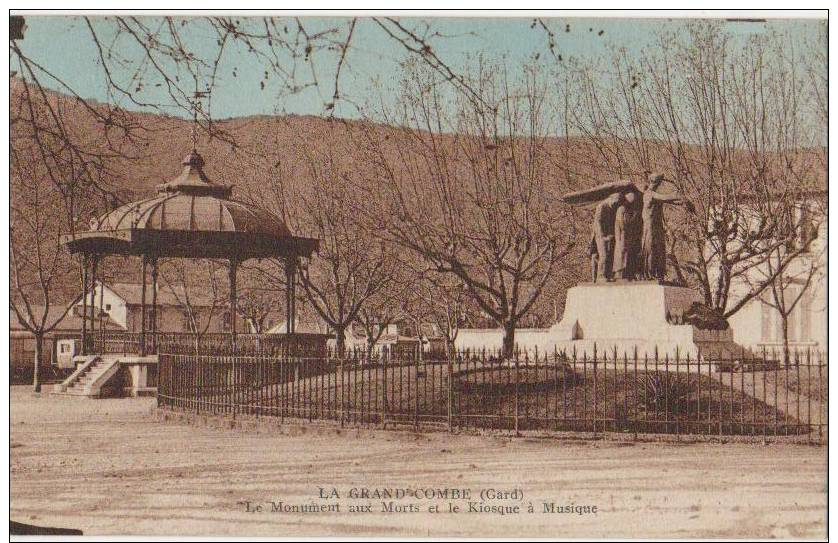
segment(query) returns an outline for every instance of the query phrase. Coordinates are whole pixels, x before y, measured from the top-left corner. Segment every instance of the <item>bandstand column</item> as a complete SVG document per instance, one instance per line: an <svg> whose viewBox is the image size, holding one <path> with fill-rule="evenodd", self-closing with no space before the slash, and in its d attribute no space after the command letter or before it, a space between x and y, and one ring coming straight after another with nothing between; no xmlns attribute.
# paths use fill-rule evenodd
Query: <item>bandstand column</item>
<svg viewBox="0 0 838 543"><path fill-rule="evenodd" d="M140 342L140 356L146 356L146 297L147 261L148 259L146 255L142 255L142 271L141 273L142 277L141 300L141 319Z"/></svg>
<svg viewBox="0 0 838 543"><path fill-rule="evenodd" d="M99 255L95 254L92 256L91 273L90 303L91 311L91 321L90 332L91 338L95 338L96 330L95 326L96 324L95 296L96 290L97 275L98 269Z"/></svg>
<svg viewBox="0 0 838 543"><path fill-rule="evenodd" d="M237 297L237 287L236 283L237 275L238 261L232 258L229 262L228 272L229 274L229 284L230 288L229 292L230 300L230 320L232 345L235 351L236 343L236 319Z"/></svg>
<svg viewBox="0 0 838 543"><path fill-rule="evenodd" d="M158 259L156 256L152 258L152 268L151 272L152 276L152 298L151 319L152 349L155 354L157 353L157 310L158 272L159 272L158 265Z"/></svg>
<svg viewBox="0 0 838 543"><path fill-rule="evenodd" d="M105 351L105 344L104 301L104 271L102 274L102 280L100 280L99 301L99 332L102 349L103 354Z"/></svg>
<svg viewBox="0 0 838 543"><path fill-rule="evenodd" d="M87 355L87 334L88 288L89 290L88 276L89 258L87 253L82 254L82 264L83 268L82 273L83 290L82 303L82 319L81 342L81 348L80 355Z"/></svg>
<svg viewBox="0 0 838 543"><path fill-rule="evenodd" d="M289 335L295 333L296 316L295 299L296 269L296 259L289 257L286 261L285 269L286 277L286 313L287 317L286 326L286 333Z"/></svg>

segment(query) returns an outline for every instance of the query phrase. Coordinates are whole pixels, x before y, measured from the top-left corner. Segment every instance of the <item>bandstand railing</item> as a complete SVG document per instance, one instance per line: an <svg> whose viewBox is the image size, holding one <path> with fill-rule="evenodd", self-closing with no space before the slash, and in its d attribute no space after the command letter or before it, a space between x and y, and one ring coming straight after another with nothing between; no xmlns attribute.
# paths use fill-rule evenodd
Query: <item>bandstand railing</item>
<svg viewBox="0 0 838 543"><path fill-rule="evenodd" d="M142 335L138 333L118 332L106 332L90 335L86 338L87 342L85 352L91 354L133 354L138 355L142 352L141 345ZM150 334L145 336L146 354L151 354L155 352L153 339Z"/></svg>
<svg viewBox="0 0 838 543"><path fill-rule="evenodd" d="M251 355L258 353L277 355L290 352L302 356L326 356L325 338L319 334L296 333L292 336L280 334L245 334L215 333L196 334L188 333L169 333L145 334L130 332L98 332L87 337L86 353L91 354L107 354L154 355L161 351L172 353L199 355L209 354L224 355ZM145 350L141 349L144 340Z"/></svg>

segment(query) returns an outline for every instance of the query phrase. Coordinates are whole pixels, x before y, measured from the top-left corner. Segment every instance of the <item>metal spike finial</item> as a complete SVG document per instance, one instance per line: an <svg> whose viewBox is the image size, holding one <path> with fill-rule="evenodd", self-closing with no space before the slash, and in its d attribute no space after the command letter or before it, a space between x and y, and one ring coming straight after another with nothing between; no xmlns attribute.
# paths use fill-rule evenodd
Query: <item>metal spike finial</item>
<svg viewBox="0 0 838 543"><path fill-rule="evenodd" d="M193 151L197 149L198 132L199 122L198 118L199 116L199 111L203 108L200 100L208 95L208 90L203 91L199 90L198 83L198 74L196 74L194 78L195 87L192 104L193 108L193 122L191 131L192 147Z"/></svg>
<svg viewBox="0 0 838 543"><path fill-rule="evenodd" d="M192 148L194 152L197 148L197 126L198 122L197 117L197 110L194 115L193 122L191 129L191 134Z"/></svg>
<svg viewBox="0 0 838 543"><path fill-rule="evenodd" d="M192 104L193 122L191 128L192 149L195 151L197 147L197 136L198 114L198 110L200 106L199 97L200 99L200 93L198 89L198 80L196 75L194 79L195 87Z"/></svg>

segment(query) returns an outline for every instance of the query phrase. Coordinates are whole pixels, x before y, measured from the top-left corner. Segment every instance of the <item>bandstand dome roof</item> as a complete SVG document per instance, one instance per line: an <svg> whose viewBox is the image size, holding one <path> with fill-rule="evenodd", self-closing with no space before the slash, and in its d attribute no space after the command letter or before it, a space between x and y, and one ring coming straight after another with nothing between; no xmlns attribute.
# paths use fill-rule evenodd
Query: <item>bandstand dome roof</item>
<svg viewBox="0 0 838 543"><path fill-rule="evenodd" d="M284 222L273 214L256 206L232 199L232 187L211 182L203 171L204 159L194 150L182 160L184 168L180 175L170 181L157 186L157 196L123 205L91 221L90 230L65 239L65 243L72 252L110 254L167 256L191 258L233 258L242 259L278 256L309 256L317 247L317 240L294 236Z"/></svg>

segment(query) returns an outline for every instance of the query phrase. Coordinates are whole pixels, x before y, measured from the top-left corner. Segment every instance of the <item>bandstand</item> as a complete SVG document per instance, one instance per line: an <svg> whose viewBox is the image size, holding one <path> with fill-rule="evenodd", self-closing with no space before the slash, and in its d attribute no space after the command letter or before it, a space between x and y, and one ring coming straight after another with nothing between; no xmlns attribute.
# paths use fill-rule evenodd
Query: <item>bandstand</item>
<svg viewBox="0 0 838 543"><path fill-rule="evenodd" d="M104 353L104 338L99 344L99 352L94 354L93 339L97 333L94 296L97 276L103 259L108 256L138 257L142 260L141 320L139 337L134 341L115 341L115 351L129 351L146 362L157 353L159 332L157 328L157 300L158 264L161 259L174 258L223 260L227 262L229 282L230 331L228 337L229 345L235 350L237 342L236 310L237 298L236 278L239 265L250 259L277 258L284 262L287 285L285 299L287 322L286 334L290 338L295 332L295 278L300 259L309 257L318 247L318 240L293 235L282 220L266 210L232 198L232 187L211 182L203 171L204 160L194 148L184 159L182 173L171 181L158 185L156 196L126 204L91 221L91 230L64 237L62 241L71 253L83 255L83 278L81 365L76 373L92 360L92 355ZM98 334L104 337L100 311ZM65 389L73 385L72 377L66 383ZM149 271L151 276L151 288L147 288Z"/></svg>

